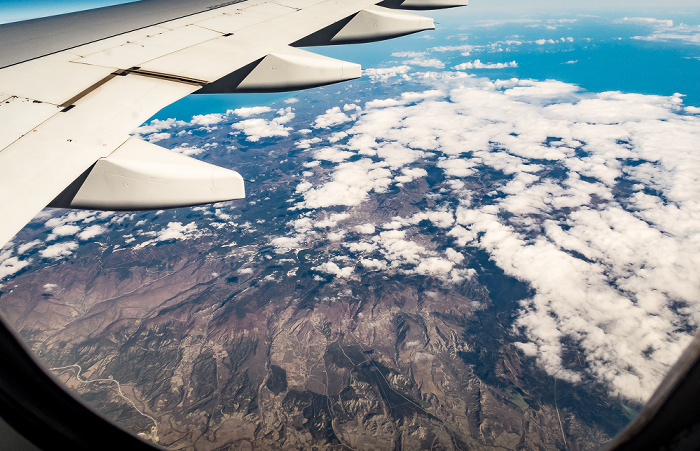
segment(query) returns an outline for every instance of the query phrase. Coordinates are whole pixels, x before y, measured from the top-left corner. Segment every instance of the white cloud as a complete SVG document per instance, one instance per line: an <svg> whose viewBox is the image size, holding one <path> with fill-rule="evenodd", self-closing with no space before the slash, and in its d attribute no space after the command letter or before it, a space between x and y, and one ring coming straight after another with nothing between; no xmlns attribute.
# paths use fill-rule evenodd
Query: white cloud
<svg viewBox="0 0 700 451"><path fill-rule="evenodd" d="M635 24L648 25L652 27L652 31L649 35L639 36L634 36L632 39L648 41L661 41L665 42L672 41L679 41L692 44L700 44L700 25L691 26L681 23L675 26L673 20L667 19L660 19L644 17L634 17L630 18L626 17L617 21L620 23L630 22Z"/></svg>
<svg viewBox="0 0 700 451"><path fill-rule="evenodd" d="M335 205L342 206L351 206L358 205L364 201L370 192L374 191L383 192L391 183L391 172L380 164L375 163L365 158L352 162L340 163L337 170L333 173L331 181L320 186L310 189L303 193L304 200L299 207L316 209Z"/></svg>
<svg viewBox="0 0 700 451"><path fill-rule="evenodd" d="M574 38L572 37L563 37L556 40L552 39L540 39L533 42L538 45L553 44L568 42L574 42Z"/></svg>
<svg viewBox="0 0 700 451"><path fill-rule="evenodd" d="M33 240L33 241L25 243L17 247L17 253L21 255L33 248L43 243L41 240Z"/></svg>
<svg viewBox="0 0 700 451"><path fill-rule="evenodd" d="M312 269L324 273L328 274L333 275L338 278L347 278L351 276L354 271L354 267L350 266L341 268L334 262L326 262Z"/></svg>
<svg viewBox="0 0 700 451"><path fill-rule="evenodd" d="M660 19L645 17L625 17L616 21L618 23L632 23L648 25L656 26L671 27L674 25L673 20L667 19Z"/></svg>
<svg viewBox="0 0 700 451"><path fill-rule="evenodd" d="M152 143L156 143L163 140L169 139L172 137L171 133L165 132L156 132L158 133L153 133L147 136L146 140Z"/></svg>
<svg viewBox="0 0 700 451"><path fill-rule="evenodd" d="M314 157L318 160L322 160L337 163L344 161L355 155L353 152L346 151L328 147L317 150L313 152Z"/></svg>
<svg viewBox="0 0 700 451"><path fill-rule="evenodd" d="M42 258L59 259L66 257L70 255L78 248L78 244L72 241L71 242L59 243L48 246L47 248L40 251L39 253Z"/></svg>
<svg viewBox="0 0 700 451"><path fill-rule="evenodd" d="M141 235L152 236L153 238L145 241L134 246L133 249L137 250L147 246L157 244L155 243L173 240L185 240L195 238L199 236L197 232L198 228L196 223L192 222L184 225L180 222L169 222L166 228L156 231L145 232Z"/></svg>
<svg viewBox="0 0 700 451"><path fill-rule="evenodd" d="M182 154L186 156L193 156L201 154L206 151L202 148L192 146L188 143L183 143L177 147L170 149L171 151L176 152Z"/></svg>
<svg viewBox="0 0 700 451"><path fill-rule="evenodd" d="M374 234L376 229L374 225L369 223L365 224L363 224L355 226L355 230L360 233L365 234Z"/></svg>
<svg viewBox="0 0 700 451"><path fill-rule="evenodd" d="M347 243L343 245L348 248L351 252L362 253L369 253L373 252L378 248L377 244L368 242L356 242L352 243Z"/></svg>
<svg viewBox="0 0 700 451"><path fill-rule="evenodd" d="M166 229L161 230L157 235L156 241L178 240L182 240L187 238L191 233L197 229L197 225L193 222L183 226L181 222L170 222Z"/></svg>
<svg viewBox="0 0 700 451"><path fill-rule="evenodd" d="M446 248L446 255L449 260L457 264L462 263L465 259L464 255L458 252L452 248L448 248L447 250Z"/></svg>
<svg viewBox="0 0 700 451"><path fill-rule="evenodd" d="M57 226L52 229L52 234L47 238L50 240L55 239L55 237L68 236L72 236L77 234L81 229L80 227L74 224L62 224Z"/></svg>
<svg viewBox="0 0 700 451"><path fill-rule="evenodd" d="M473 69L494 69L513 68L518 66L516 61L507 62L503 63L483 63L478 59L473 61L467 62L454 66L454 69L458 70Z"/></svg>
<svg viewBox="0 0 700 451"><path fill-rule="evenodd" d="M248 118L249 117L266 113L273 111L270 107L260 106L256 106L254 107L244 107L233 110L228 110L226 114L234 114L240 117Z"/></svg>
<svg viewBox="0 0 700 451"><path fill-rule="evenodd" d="M440 59L434 58L428 58L426 52L399 52L391 54L393 56L407 58L404 62L405 65L424 67L429 67L441 69L445 67L445 64Z"/></svg>
<svg viewBox="0 0 700 451"><path fill-rule="evenodd" d="M405 167L400 170L402 175L394 177L396 181L402 183L408 183L413 181L419 178L425 177L428 175L426 170L422 168L405 168Z"/></svg>
<svg viewBox="0 0 700 451"><path fill-rule="evenodd" d="M163 120L155 119L148 124L140 127L135 132L140 135L147 135L157 133L175 126L184 124L184 122L177 120L173 118Z"/></svg>
<svg viewBox="0 0 700 451"><path fill-rule="evenodd" d="M301 193L308 190L309 189L313 186L313 184L309 182L302 182L298 184L295 191L297 193Z"/></svg>
<svg viewBox="0 0 700 451"><path fill-rule="evenodd" d="M288 107L277 111L277 116L271 120L267 120L263 118L256 118L246 119L235 123L231 126L234 130L238 130L247 135L247 141L256 142L263 138L282 137L289 136L291 128L284 125L295 117L292 107ZM238 115L244 117L252 115L264 113L263 109L268 107L252 107L233 110ZM243 113L238 110L245 110Z"/></svg>
<svg viewBox="0 0 700 451"><path fill-rule="evenodd" d="M96 224L88 227L78 234L78 238L81 240L89 240L97 236L106 232L108 230L104 226Z"/></svg>
<svg viewBox="0 0 700 451"><path fill-rule="evenodd" d="M18 257L12 256L12 251L10 248L0 252L0 280L1 280L18 272L29 265L30 260L20 260Z"/></svg>
<svg viewBox="0 0 700 451"><path fill-rule="evenodd" d="M441 46L430 48L431 51L442 52L463 52L468 53L473 51L477 48L481 48L473 45L460 45L458 46Z"/></svg>
<svg viewBox="0 0 700 451"><path fill-rule="evenodd" d="M363 75L367 76L373 81L385 81L389 79L401 76L403 78L407 78L411 67L407 65L402 65L386 68L369 68L363 70Z"/></svg>
<svg viewBox="0 0 700 451"><path fill-rule="evenodd" d="M212 114L198 115L193 116L190 122L191 125L209 126L217 124L223 121L225 117L225 115L217 113L210 113Z"/></svg>
<svg viewBox="0 0 700 451"><path fill-rule="evenodd" d="M314 227L319 228L332 228L337 226L339 222L341 222L349 218L351 214L345 213L335 213L322 220L318 221L314 224Z"/></svg>
<svg viewBox="0 0 700 451"><path fill-rule="evenodd" d="M349 116L341 111L341 108L337 106L327 110L324 114L318 116L312 125L313 128L327 128L344 123L348 122L352 119Z"/></svg>
<svg viewBox="0 0 700 451"><path fill-rule="evenodd" d="M361 259L360 264L366 269L379 271L384 270L387 268L386 262L380 260L374 259Z"/></svg>
<svg viewBox="0 0 700 451"><path fill-rule="evenodd" d="M437 166L445 170L445 174L456 177L465 177L473 174L474 172L475 163L471 161L462 159L445 159L438 162Z"/></svg>

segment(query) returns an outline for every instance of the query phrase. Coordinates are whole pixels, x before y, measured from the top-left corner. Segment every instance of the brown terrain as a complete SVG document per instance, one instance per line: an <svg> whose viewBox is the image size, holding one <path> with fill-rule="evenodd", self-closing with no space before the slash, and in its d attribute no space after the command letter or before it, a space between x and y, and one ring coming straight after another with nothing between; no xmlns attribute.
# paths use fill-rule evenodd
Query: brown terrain
<svg viewBox="0 0 700 451"><path fill-rule="evenodd" d="M252 274L238 274L237 269L261 253L254 246L218 247L205 239L116 252L100 252L100 244L88 245L80 258L21 276L14 281L16 288L0 297L3 310L52 373L107 417L169 449L416 449L595 449L608 438L600 428L584 423L574 413L531 398L521 380L528 367L514 347L505 343L495 350L494 380L501 381L500 387L482 380L463 356L476 351L468 339L473 300L488 304L488 291L474 281L450 290L429 279L391 280L374 274L350 281L317 281L312 277L302 254L296 262L277 263L262 258ZM53 293L42 292L44 282L64 280Z"/></svg>

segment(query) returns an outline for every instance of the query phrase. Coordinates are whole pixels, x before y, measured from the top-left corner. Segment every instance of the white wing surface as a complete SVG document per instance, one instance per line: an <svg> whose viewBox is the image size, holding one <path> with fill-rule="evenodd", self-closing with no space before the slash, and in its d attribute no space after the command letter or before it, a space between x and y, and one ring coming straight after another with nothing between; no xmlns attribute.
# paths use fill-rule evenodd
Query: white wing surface
<svg viewBox="0 0 700 451"><path fill-rule="evenodd" d="M133 130L160 109L192 93L266 92L309 88L360 77L359 65L316 55L299 47L386 39L434 28L432 20L400 9L427 9L466 5L463 0L242 0L234 1L146 0L129 4L0 26L0 246L8 241L45 206L117 210L168 208L244 198L244 183L239 173L184 157L129 135Z"/></svg>

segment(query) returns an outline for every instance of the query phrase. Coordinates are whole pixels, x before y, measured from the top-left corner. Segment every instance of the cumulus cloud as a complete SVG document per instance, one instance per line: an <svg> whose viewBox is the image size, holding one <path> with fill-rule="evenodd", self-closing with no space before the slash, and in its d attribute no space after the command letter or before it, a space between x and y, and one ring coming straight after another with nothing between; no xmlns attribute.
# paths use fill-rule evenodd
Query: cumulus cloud
<svg viewBox="0 0 700 451"><path fill-rule="evenodd" d="M385 81L389 79L397 77L408 78L408 72L410 71L411 67L407 65L400 65L402 66L397 66L385 68L372 68L364 69L363 72L364 75L369 77L373 81Z"/></svg>
<svg viewBox="0 0 700 451"><path fill-rule="evenodd" d="M568 42L572 42L574 41L574 37L561 37L563 38L555 39L540 39L533 42L538 45L553 44Z"/></svg>
<svg viewBox="0 0 700 451"><path fill-rule="evenodd" d="M402 58L409 58L403 62L408 65L423 67L429 67L441 69L445 67L445 63L440 60L435 58L427 58L427 52L394 52L391 56Z"/></svg>
<svg viewBox="0 0 700 451"><path fill-rule="evenodd" d="M247 135L246 141L256 142L263 138L284 137L289 136L292 127L284 126L295 117L292 107L288 107L277 111L277 116L270 120L262 118L254 118L246 119L235 123L230 127ZM266 107L253 107L234 110L234 113L242 117L247 117L267 112Z"/></svg>
<svg viewBox="0 0 700 451"><path fill-rule="evenodd" d="M66 257L70 255L78 248L78 244L73 241L68 242L60 243L51 245L44 249L39 252L39 254L42 258L53 259L60 259Z"/></svg>
<svg viewBox="0 0 700 451"><path fill-rule="evenodd" d="M240 117L247 118L256 115L267 113L272 111L271 107L262 106L256 106L254 107L244 107L233 110L228 110L226 114L234 114Z"/></svg>
<svg viewBox="0 0 700 451"><path fill-rule="evenodd" d="M339 222L346 220L350 217L350 213L335 213L322 220L318 221L314 224L314 227L319 228L332 228L337 226Z"/></svg>
<svg viewBox="0 0 700 451"><path fill-rule="evenodd" d="M93 238L106 232L108 230L104 226L97 224L90 226L85 229L77 235L79 239L84 241L89 240Z"/></svg>
<svg viewBox="0 0 700 451"><path fill-rule="evenodd" d="M6 249L0 253L0 280L1 280L18 272L29 265L30 261L28 260L22 260L17 257L12 255L12 249Z"/></svg>
<svg viewBox="0 0 700 451"><path fill-rule="evenodd" d="M17 251L17 253L21 255L39 245L43 243L41 240L32 240L34 241L24 243L18 246Z"/></svg>
<svg viewBox="0 0 700 451"><path fill-rule="evenodd" d="M468 160L451 158L449 159L445 159L438 162L437 166L445 170L445 174L456 177L465 177L473 174L474 172L475 163Z"/></svg>
<svg viewBox="0 0 700 451"><path fill-rule="evenodd" d="M185 123L172 118L163 120L155 119L149 123L140 127L136 131L136 133L143 136L144 135L154 134L173 127L177 125L182 125Z"/></svg>
<svg viewBox="0 0 700 451"><path fill-rule="evenodd" d="M182 225L182 223L178 222L169 222L167 228L157 233L156 241L179 240L186 239L191 233L197 229L196 223L190 223L186 225Z"/></svg>
<svg viewBox="0 0 700 451"><path fill-rule="evenodd" d="M153 133L147 136L146 140L152 143L156 143L163 140L169 139L172 137L171 133L165 132L156 132L158 133Z"/></svg>
<svg viewBox="0 0 700 451"><path fill-rule="evenodd" d="M217 113L210 113L212 114L198 115L193 116L190 122L191 125L209 126L217 124L223 121L225 117L225 115Z"/></svg>
<svg viewBox="0 0 700 451"><path fill-rule="evenodd" d="M52 229L52 234L58 236L68 236L75 235L79 230L80 232L80 227L76 225L72 224L62 224Z"/></svg>
<svg viewBox="0 0 700 451"><path fill-rule="evenodd" d="M198 228L196 223L192 222L184 225L180 222L169 222L166 228L156 231L143 232L143 236L152 236L152 238L134 246L133 249L137 250L147 246L171 240L185 240L195 238L199 235L197 234Z"/></svg>
<svg viewBox="0 0 700 451"><path fill-rule="evenodd" d="M376 163L369 159L364 158L353 162L346 162L339 164L338 169L332 174L332 181L308 190L303 193L304 200L299 206L303 208L321 208L335 205L344 206L351 206L358 205L367 199L368 194L373 191L382 193L391 183L391 172L381 164Z"/></svg>
<svg viewBox="0 0 700 451"><path fill-rule="evenodd" d="M338 278L347 278L351 276L354 271L354 267L350 266L345 267L341 268L336 263L332 262L326 262L312 269L326 274L333 275Z"/></svg>
<svg viewBox="0 0 700 451"><path fill-rule="evenodd" d="M193 146L188 143L183 143L175 148L169 149L175 152L182 154L186 156L193 156L201 154L206 150L199 147Z"/></svg>
<svg viewBox="0 0 700 451"><path fill-rule="evenodd" d="M313 128L327 128L344 123L348 122L352 119L348 115L341 111L340 107L337 106L327 110L323 115L318 116L312 125Z"/></svg>
<svg viewBox="0 0 700 451"><path fill-rule="evenodd" d="M374 234L376 229L374 225L369 223L367 224L363 224L355 226L355 230L360 233L365 234Z"/></svg>

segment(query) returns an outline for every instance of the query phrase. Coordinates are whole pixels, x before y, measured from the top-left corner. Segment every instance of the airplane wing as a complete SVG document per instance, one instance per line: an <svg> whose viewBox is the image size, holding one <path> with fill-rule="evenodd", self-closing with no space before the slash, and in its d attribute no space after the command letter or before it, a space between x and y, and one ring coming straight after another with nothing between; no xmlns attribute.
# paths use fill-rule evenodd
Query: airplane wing
<svg viewBox="0 0 700 451"><path fill-rule="evenodd" d="M376 41L434 28L432 20L400 9L429 9L466 5L467 0L232 0L145 0L139 2L0 26L0 215L0 246L7 242L45 206L113 210L161 209L208 203L244 197L244 185L240 174L183 156L129 135L133 130L160 109L189 94L282 91L314 87L360 77L359 65L317 55L299 47Z"/></svg>

